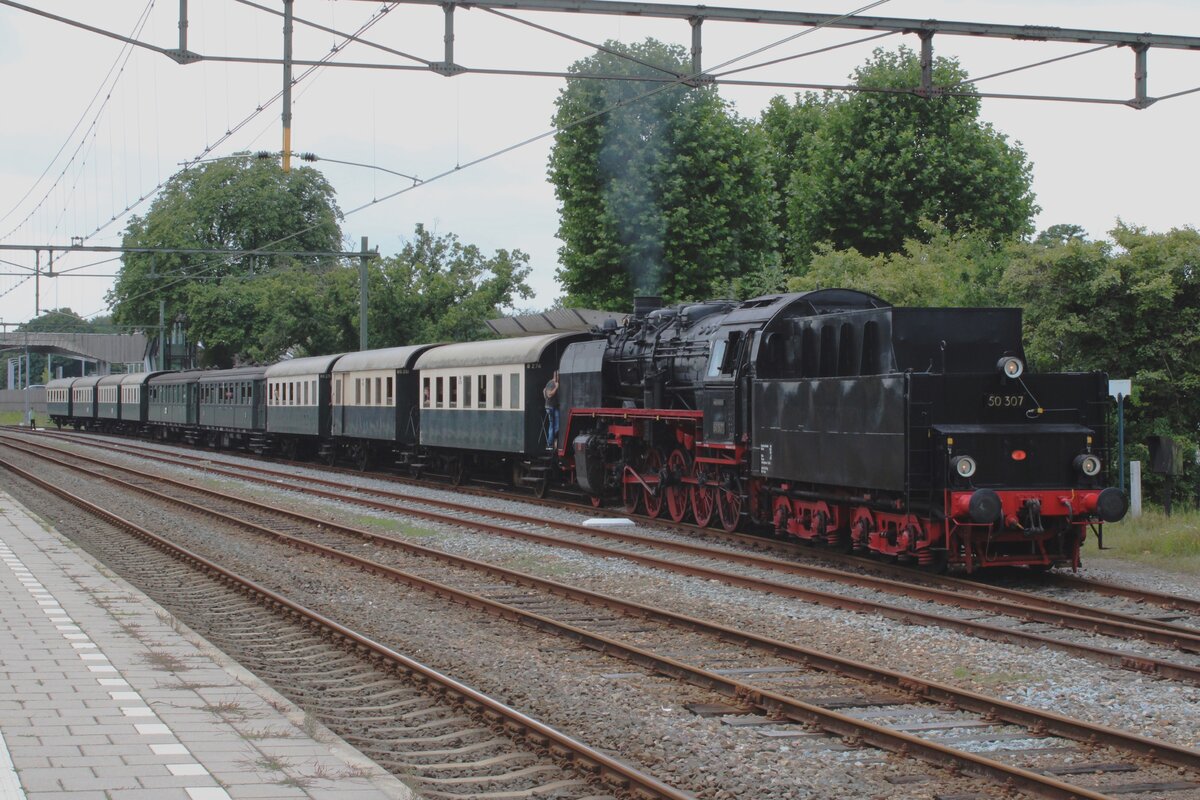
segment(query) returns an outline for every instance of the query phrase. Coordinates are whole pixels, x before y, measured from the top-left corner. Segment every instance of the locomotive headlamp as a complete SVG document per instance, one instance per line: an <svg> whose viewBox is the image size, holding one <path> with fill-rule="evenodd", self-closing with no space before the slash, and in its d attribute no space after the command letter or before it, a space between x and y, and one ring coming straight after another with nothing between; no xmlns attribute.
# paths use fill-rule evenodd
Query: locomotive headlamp
<svg viewBox="0 0 1200 800"><path fill-rule="evenodd" d="M1099 474L1102 466L1101 461L1097 456L1089 454L1084 454L1076 457L1074 461L1074 468L1086 476L1093 477Z"/></svg>
<svg viewBox="0 0 1200 800"><path fill-rule="evenodd" d="M997 366L1002 375L1010 379L1014 379L1018 378L1023 374L1024 366L1022 361L1018 358L1009 356L1000 359Z"/></svg>
<svg viewBox="0 0 1200 800"><path fill-rule="evenodd" d="M975 474L977 465L974 459L969 456L959 456L954 459L953 463L954 469L957 475L962 478L969 478Z"/></svg>

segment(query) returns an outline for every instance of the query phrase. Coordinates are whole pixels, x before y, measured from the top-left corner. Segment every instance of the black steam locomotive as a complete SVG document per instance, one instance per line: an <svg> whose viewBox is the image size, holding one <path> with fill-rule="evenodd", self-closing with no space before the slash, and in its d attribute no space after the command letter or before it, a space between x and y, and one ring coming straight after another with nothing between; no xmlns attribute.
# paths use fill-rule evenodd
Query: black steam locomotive
<svg viewBox="0 0 1200 800"><path fill-rule="evenodd" d="M865 292L835 289L769 296L738 303L721 301L665 308L643 298L625 325L607 324L604 338L567 346L561 364L569 478L597 498L619 491L627 510L736 529L745 516L783 535L900 558L923 565L964 567L1077 565L1087 527L1123 518L1128 502L1121 491L1103 484L1108 384L1103 373L1026 375L1018 309L897 308Z"/></svg>
<svg viewBox="0 0 1200 800"><path fill-rule="evenodd" d="M597 504L619 499L626 509L733 530L749 520L789 537L870 552L933 567L1075 566L1088 528L1122 518L1128 505L1122 491L1104 485L1107 382L1101 373L1026 375L1019 309L898 309L865 292L832 289L671 307L643 297L631 317L590 332L560 332L482 342L418 346L296 359L267 367L62 379L48 385L49 412L54 423L268 452L440 472L458 482L481 472L502 473L540 493L555 485L578 487ZM562 431L548 442L541 388L558 370Z"/></svg>

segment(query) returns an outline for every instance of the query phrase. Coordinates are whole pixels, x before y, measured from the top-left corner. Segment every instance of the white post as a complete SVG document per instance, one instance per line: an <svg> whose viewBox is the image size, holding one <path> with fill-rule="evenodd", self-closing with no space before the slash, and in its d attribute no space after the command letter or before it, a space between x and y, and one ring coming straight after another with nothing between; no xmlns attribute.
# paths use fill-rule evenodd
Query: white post
<svg viewBox="0 0 1200 800"><path fill-rule="evenodd" d="M1137 518L1141 516L1142 512L1141 461L1130 461L1130 508L1132 517Z"/></svg>

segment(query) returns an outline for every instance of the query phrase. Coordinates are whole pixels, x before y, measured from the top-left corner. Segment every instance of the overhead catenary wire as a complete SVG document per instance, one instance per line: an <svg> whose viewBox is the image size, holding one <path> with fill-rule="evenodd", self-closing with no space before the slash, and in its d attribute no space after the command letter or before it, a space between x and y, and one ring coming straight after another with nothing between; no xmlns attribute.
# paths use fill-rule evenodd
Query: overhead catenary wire
<svg viewBox="0 0 1200 800"><path fill-rule="evenodd" d="M345 218L464 170L492 160L546 138L552 136L629 105L639 102L675 86L682 85L701 77L702 73L683 75L671 82L617 102L589 114L567 125L552 128L462 164L458 164L418 183L364 203L342 214ZM853 11L832 18L824 23L790 35L772 44L765 45L745 54L729 59L716 68L721 68L811 34L837 21L846 19L885 4L891 0L875 0ZM227 260L215 261L186 277L182 277L156 287L155 293L195 276L210 272L226 264ZM261 246L252 253L270 253L267 249L304 234L316 227L316 223ZM127 300L140 299L150 295L149 291L130 296ZM101 309L88 313L85 317L97 316L108 309Z"/></svg>
<svg viewBox="0 0 1200 800"><path fill-rule="evenodd" d="M113 70L120 64L118 71L101 104L88 127L88 133L95 127L106 108L135 48L127 43L121 50L87 106L59 149L43 171L22 197L0 220L1 223L14 213L33 192L49 172L70 143L85 118L113 75ZM0 241L8 238L25 224L41 207L57 186L88 137L86 132L68 162L42 198L20 223L6 234L0 237ZM149 1L134 26L132 36L139 36L149 20L155 1Z"/></svg>
<svg viewBox="0 0 1200 800"><path fill-rule="evenodd" d="M113 214L111 218L80 238L82 240L90 239L136 208L147 199L151 197L169 181L169 177L160 181L151 189L138 195L137 200L129 202L128 186L132 183L129 179L128 162L125 162L126 207L121 211ZM250 114L238 124L227 130L225 134L212 144L207 146L201 154L190 161L195 164L205 155L225 142L256 117L262 113L282 96L282 91L277 91L272 97L257 106L256 110ZM357 40L358 35L370 29L396 7L397 3L390 3L381 7L378 11L374 12L355 34L348 35L345 41L331 49L326 58L331 59L340 53L342 49ZM61 179L67 172L72 162L68 162L56 183L47 191L47 198L57 190L62 206L58 219L53 228L48 228L46 238L51 238L50 233L57 230L62 220L62 215L66 210L68 200L61 185ZM135 35L139 35L148 20L148 15L155 1L151 0L140 21L141 27L136 28ZM118 77L123 73L133 49L127 41L127 47ZM301 82L317 70L315 65L308 68L295 79L296 84ZM125 137L124 151L128 152L128 126L122 126L122 132ZM126 93L122 92L121 97L122 107L125 108ZM14 286L3 293L0 297L8 294L18 287ZM84 139L80 141L80 146L87 142L86 134ZM106 98L105 102L111 99L111 88L109 94ZM53 258L49 265L52 269L55 262ZM104 311L99 311L87 316L93 316ZM20 229L20 224L12 232ZM139 160L139 177L141 166ZM58 205L58 199L53 204ZM33 212L26 219L33 216Z"/></svg>

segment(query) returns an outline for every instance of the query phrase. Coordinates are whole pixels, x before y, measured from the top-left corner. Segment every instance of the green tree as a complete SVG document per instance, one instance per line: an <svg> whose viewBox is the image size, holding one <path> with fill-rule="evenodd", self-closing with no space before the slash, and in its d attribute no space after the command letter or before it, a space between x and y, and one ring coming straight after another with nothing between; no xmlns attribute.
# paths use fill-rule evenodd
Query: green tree
<svg viewBox="0 0 1200 800"><path fill-rule="evenodd" d="M1013 240L994 242L988 234L973 231L953 232L943 225L926 221L920 227L920 235L906 240L900 252L868 256L853 248L837 251L827 244L818 245L808 269L804 274L788 281L787 287L791 292L834 287L850 287L875 294L896 306L969 307L1003 305L1007 299L1000 286L1003 275L1013 261L1025 257L1026 244Z"/></svg>
<svg viewBox="0 0 1200 800"><path fill-rule="evenodd" d="M996 241L1008 236L1032 233L1031 219L1037 210L1031 188L1031 168L1021 147L979 119L979 98L942 93L926 99L913 92L920 83L919 57L904 46L896 52L876 50L871 60L851 76L862 91L841 95L829 93L820 102L809 96L797 100L792 113L800 118L792 124L801 139L811 136L811 141L794 144L797 155L788 188L786 237L792 250L789 255L802 263L818 242L828 242L837 250L852 248L867 256L900 251L907 239L921 236L920 220L937 220L953 231L972 229L990 234ZM934 85L948 91L972 92L966 73L954 59L937 58L933 66ZM780 130L782 110L774 107L769 127ZM814 129L812 116L823 107L823 122Z"/></svg>
<svg viewBox="0 0 1200 800"><path fill-rule="evenodd" d="M269 273L227 278L219 284L198 283L190 297L191 309L204 311L198 318L189 320L190 333L205 346L201 359L204 365L225 366L235 362L271 363L286 355L316 355L358 349L357 324L358 274L356 269L345 267L318 269L289 264Z"/></svg>
<svg viewBox="0 0 1200 800"><path fill-rule="evenodd" d="M807 263L811 248L806 232L801 241L796 241L794 228L789 222L789 196L793 175L801 165L807 164L819 130L824 123L828 109L828 99L814 93L796 94L794 103L790 105L784 97L776 96L770 100L758 123L769 145L769 165L774 187L773 218L780 235L780 251L785 264Z"/></svg>
<svg viewBox="0 0 1200 800"><path fill-rule="evenodd" d="M1013 303L1025 306L1027 353L1034 364L1045 370L1098 370L1133 381L1133 396L1127 412L1127 441L1133 444L1133 458L1145 458L1144 444L1150 435L1171 435L1184 443L1188 476L1179 486L1180 496L1197 482L1198 470L1192 455L1200 439L1200 295L1200 233L1189 227L1158 234L1120 223L1110 234L1114 242L1088 242L1079 237L1048 237L1040 244L1029 246L1027 258L1012 262L1005 274L1004 287Z"/></svg>
<svg viewBox="0 0 1200 800"><path fill-rule="evenodd" d="M436 236L418 223L413 236L396 256L383 259L372 268L370 282L370 347L386 347L422 343L478 340L487 336L485 321L501 314L503 308L510 308L518 298L528 299L533 294L526 281L530 271L527 255L519 250L498 250L488 258L476 246L462 244L454 234Z"/></svg>
<svg viewBox="0 0 1200 800"><path fill-rule="evenodd" d="M639 44L606 43L605 47L630 58L603 51L573 64L567 85L558 96L554 124L559 129L549 162L549 175L561 207L559 279L571 304L626 310L634 294L662 294L670 301L706 295L713 285L767 264L775 244L771 183L765 138L755 126L737 118L714 90L661 82L687 73L684 49L649 39ZM646 80L601 80L587 75L623 75Z"/></svg>
<svg viewBox="0 0 1200 800"><path fill-rule="evenodd" d="M145 216L132 218L122 242L127 247L265 250L269 253L237 258L207 255L129 253L124 256L120 275L107 298L117 323L152 328L158 323L160 301L165 301L168 320L184 315L189 321L189 337L197 341L200 329L213 334L207 315L245 308L243 277L298 265L315 268L320 260L269 255L273 251L329 252L341 249L340 214L332 188L318 171L303 166L285 173L277 163L245 154L204 164L172 176ZM258 345L249 330L244 338L229 338L234 326L225 326L218 347L243 356Z"/></svg>

